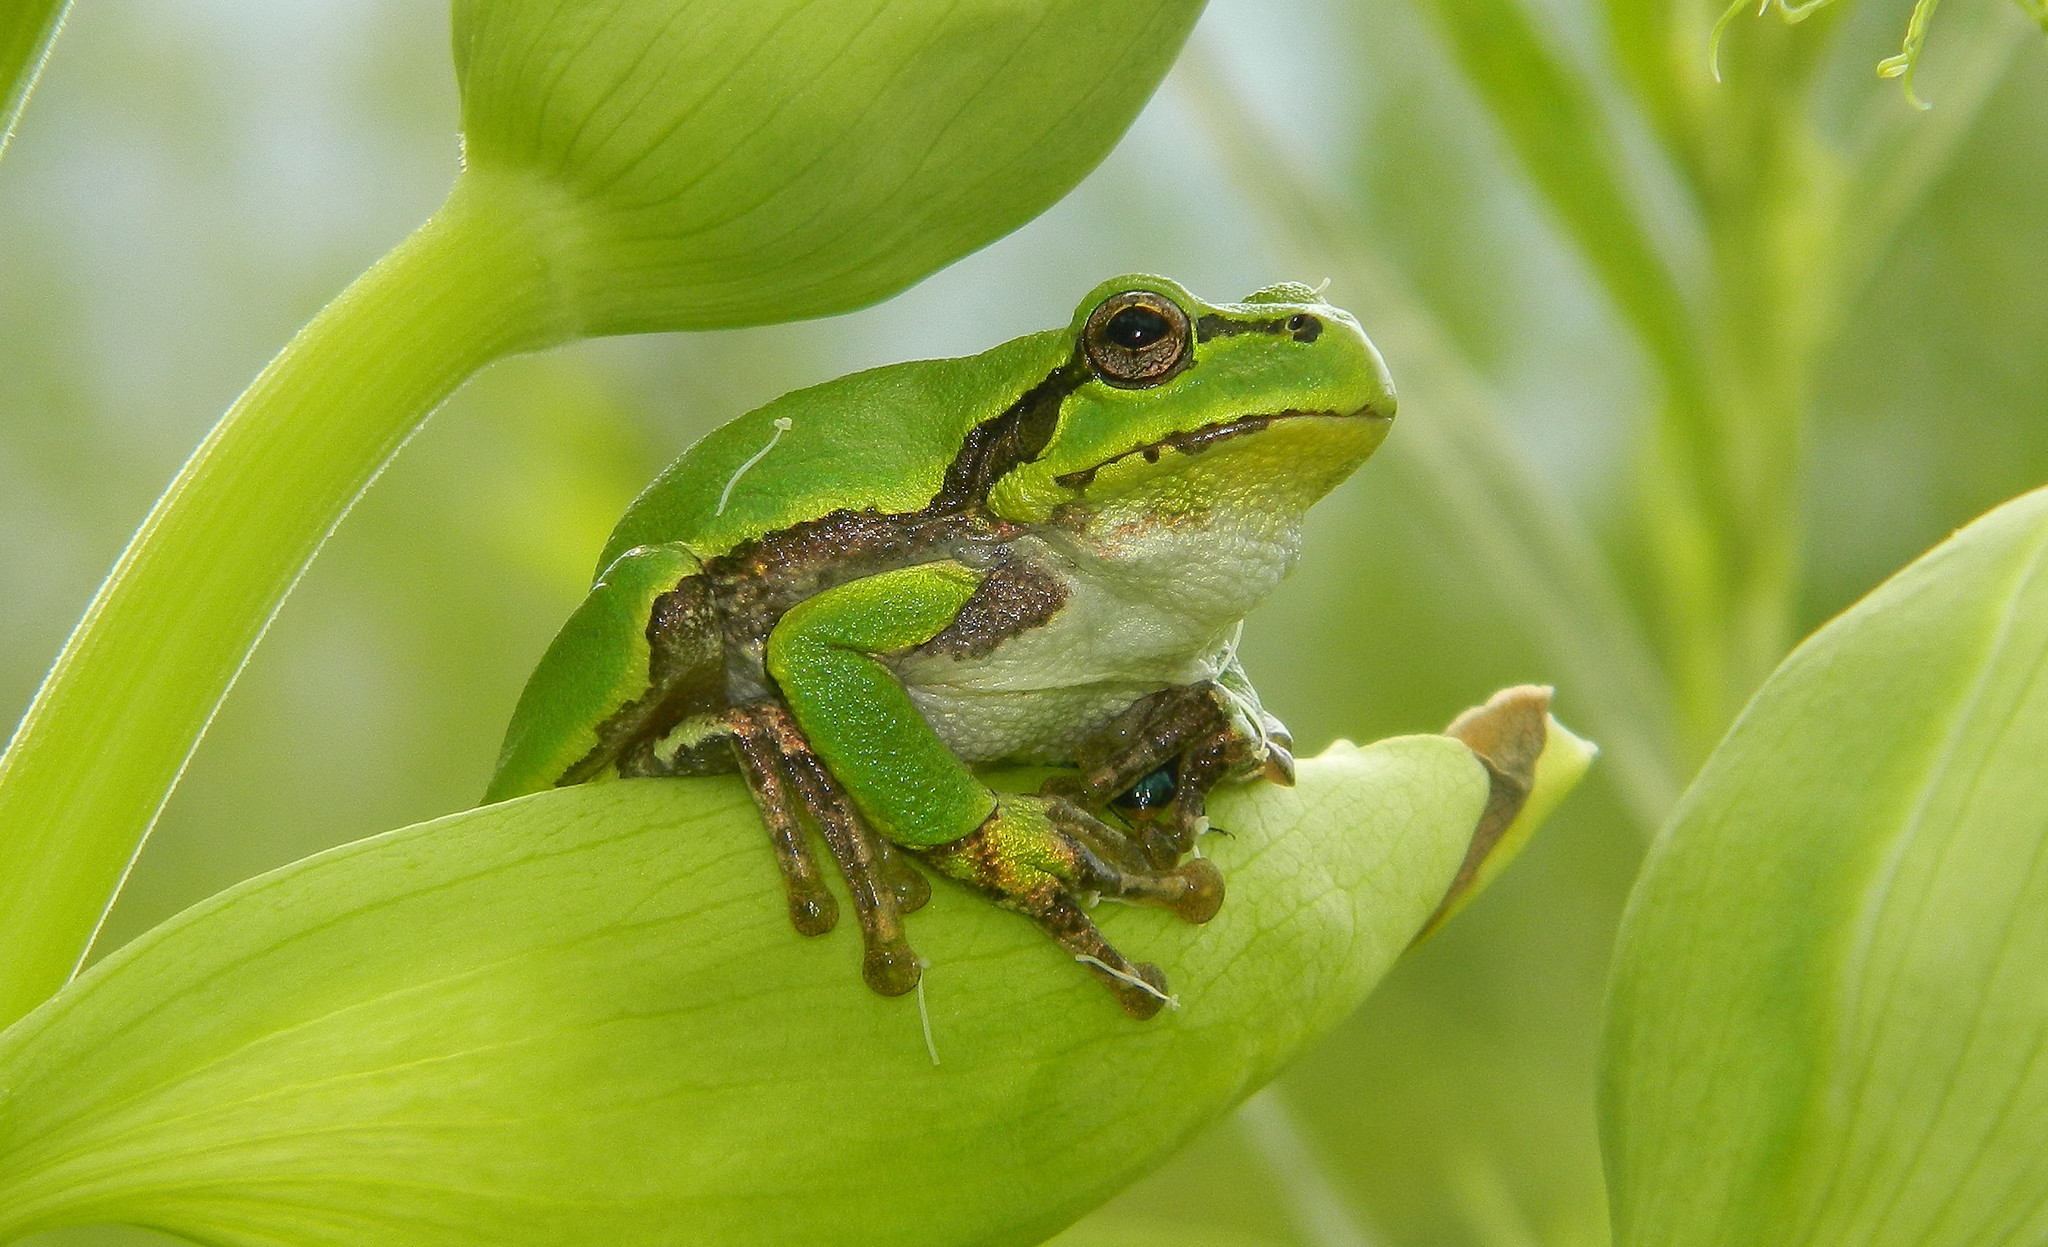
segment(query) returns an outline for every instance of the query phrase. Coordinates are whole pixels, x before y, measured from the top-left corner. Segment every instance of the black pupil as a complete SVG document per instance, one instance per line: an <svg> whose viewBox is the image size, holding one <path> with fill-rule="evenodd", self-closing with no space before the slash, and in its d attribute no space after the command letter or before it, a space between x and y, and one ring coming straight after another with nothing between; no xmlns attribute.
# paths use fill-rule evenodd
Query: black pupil
<svg viewBox="0 0 2048 1247"><path fill-rule="evenodd" d="M1171 326L1167 318L1157 311L1142 305L1125 308L1111 316L1104 327L1104 335L1115 345L1131 350L1141 349L1159 341L1169 334Z"/></svg>

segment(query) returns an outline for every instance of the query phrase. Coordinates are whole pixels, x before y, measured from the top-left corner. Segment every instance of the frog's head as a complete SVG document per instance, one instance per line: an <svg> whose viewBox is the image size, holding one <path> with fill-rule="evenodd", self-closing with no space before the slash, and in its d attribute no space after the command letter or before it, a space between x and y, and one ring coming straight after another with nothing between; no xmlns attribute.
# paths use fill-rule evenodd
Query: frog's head
<svg viewBox="0 0 2048 1247"><path fill-rule="evenodd" d="M1172 281L1150 276L1127 276L1104 283L1080 306L1072 323L1069 360L1013 409L1037 426L1029 440L1044 437L1042 449L1002 475L987 497L993 511L1008 518L1042 522L1064 504L1140 510L1161 518L1212 514L1218 507L1296 517L1352 473L1384 439L1395 410L1392 383L1381 358L1351 315L1322 301L1316 291L1293 282L1267 287L1236 304L1206 304Z"/></svg>

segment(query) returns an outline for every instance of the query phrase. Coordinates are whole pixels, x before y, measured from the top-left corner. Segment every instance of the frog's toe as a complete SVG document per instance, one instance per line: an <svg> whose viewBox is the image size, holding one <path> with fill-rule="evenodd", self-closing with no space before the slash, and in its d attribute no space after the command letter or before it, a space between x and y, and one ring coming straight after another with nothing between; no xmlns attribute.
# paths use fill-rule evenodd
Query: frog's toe
<svg viewBox="0 0 2048 1247"><path fill-rule="evenodd" d="M868 986L878 994L891 997L905 994L916 988L921 976L920 960L906 942L899 940L892 943L871 945L865 949L863 960L863 976Z"/></svg>
<svg viewBox="0 0 2048 1247"><path fill-rule="evenodd" d="M793 927L800 935L813 936L829 933L836 925L839 911L836 900L827 892L799 895L793 889L788 899L789 913Z"/></svg>
<svg viewBox="0 0 2048 1247"><path fill-rule="evenodd" d="M893 996L913 990L919 979L918 958L905 941L901 914L929 898L929 884L884 840L876 836L858 819L849 801L797 731L793 721L778 707L768 706L752 712L776 737L776 748L799 799L815 823L846 884L863 937L863 978L876 993Z"/></svg>
<svg viewBox="0 0 2048 1247"><path fill-rule="evenodd" d="M882 880L895 895L899 909L904 913L914 912L928 903L931 894L929 882L904 854L898 851L884 839L875 837L878 872Z"/></svg>
<svg viewBox="0 0 2048 1247"><path fill-rule="evenodd" d="M768 719L744 708L728 713L725 723L732 748L769 835L786 888L788 911L794 929L804 936L816 936L830 931L836 926L839 905L824 883L798 818L793 778L771 732Z"/></svg>
<svg viewBox="0 0 2048 1247"><path fill-rule="evenodd" d="M1107 941L1069 891L1056 887L1042 887L1028 894L1002 898L1002 905L1029 916L1069 954L1103 981L1126 1013L1139 1020L1149 1019L1166 1006L1178 1007L1162 970L1152 963L1132 963Z"/></svg>
<svg viewBox="0 0 2048 1247"><path fill-rule="evenodd" d="M1137 846L1114 829L1069 803L1054 801L1046 806L1051 836L1055 838L1058 864L1055 871L1061 881L1079 890L1098 892L1127 901L1164 908L1191 922L1202 923L1212 918L1223 900L1224 886L1221 874L1212 863L1198 858L1177 867L1178 853L1155 865L1138 860ZM1154 847L1148 843L1143 853L1150 857Z"/></svg>
<svg viewBox="0 0 2048 1247"><path fill-rule="evenodd" d="M1216 915L1224 898L1224 882L1220 870L1206 858L1196 858L1169 873L1167 878L1180 884L1180 896L1166 901L1166 907L1188 923L1204 924Z"/></svg>
<svg viewBox="0 0 2048 1247"><path fill-rule="evenodd" d="M1147 1020L1169 1005L1177 1006L1177 1002L1169 992L1166 977L1159 967L1150 963L1136 963L1126 972L1111 972L1099 966L1090 966L1107 984L1125 1013L1138 1020Z"/></svg>

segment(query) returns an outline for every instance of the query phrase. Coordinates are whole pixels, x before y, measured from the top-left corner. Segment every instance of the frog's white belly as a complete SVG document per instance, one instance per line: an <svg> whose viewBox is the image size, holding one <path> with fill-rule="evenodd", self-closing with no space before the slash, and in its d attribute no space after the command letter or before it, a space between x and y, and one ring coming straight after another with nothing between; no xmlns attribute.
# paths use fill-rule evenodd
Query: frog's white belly
<svg viewBox="0 0 2048 1247"><path fill-rule="evenodd" d="M914 703L954 754L970 761L1070 762L1079 743L1140 698L1167 687L1213 679L1221 670L1229 632L1207 636L1204 644L1188 645L1166 627L1148 627L1142 611L1119 610L1113 616L1100 613L1106 604L1071 598L1050 623L1008 640L985 658L961 660L925 656L898 663L897 671ZM1100 629L1089 620L1106 621L1110 626Z"/></svg>
<svg viewBox="0 0 2048 1247"><path fill-rule="evenodd" d="M1291 566L1299 542L1293 523L1195 525L1137 533L1103 519L1082 534L1054 533L1013 542L1012 551L1063 585L1066 599L1051 620L1004 640L985 656L964 659L914 652L892 663L913 701L949 748L966 761L1068 762L1079 744L1135 701L1164 688L1215 679L1231 659L1232 640L1244 615L1270 592Z"/></svg>

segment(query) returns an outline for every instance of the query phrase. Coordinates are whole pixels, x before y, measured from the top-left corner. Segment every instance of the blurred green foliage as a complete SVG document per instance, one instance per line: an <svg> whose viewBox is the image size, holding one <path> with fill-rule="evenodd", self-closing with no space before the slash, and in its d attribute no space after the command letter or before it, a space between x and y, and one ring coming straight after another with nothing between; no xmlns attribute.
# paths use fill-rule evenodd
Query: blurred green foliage
<svg viewBox="0 0 2048 1247"><path fill-rule="evenodd" d="M962 352L1053 323L1105 272L1156 269L1220 298L1284 277L1320 281L1378 337L1403 388L1402 421L1384 455L1314 515L1301 571L1247 629L1249 669L1304 744L1429 728L1506 682L1556 681L1560 714L1609 746L1611 763L1493 890L1397 970L1372 1001L1269 1092L1277 1107L1222 1127L1069 1234L1070 1243L1571 1245L1606 1241L1592 1102L1597 1013L1614 926L1647 832L1741 701L1787 645L1961 522L2048 477L2048 234L2038 227L2048 160L2048 58L2010 5L1955 0L1925 48L1916 113L1869 68L1897 46L1905 0L1858 0L1797 27L1741 20L1728 29L1718 88L1706 77L1705 38L1719 5L1557 0L1482 9L1521 16L1518 40L1550 61L1538 75L1468 9L1402 0L1216 1L1184 63L1109 162L1050 214L884 306L800 326L588 344L498 365L456 397L400 457L315 563L213 727L107 925L102 951L227 884L324 846L466 806L480 790L520 680L581 591L609 523L661 464L707 428L788 388L895 358ZM456 107L442 12L422 5L99 0L76 11L0 173L0 702L16 712L148 503L214 418L298 324L437 204L454 169ZM1508 122L1532 99L1598 132L1563 150ZM1669 276L1646 293L1616 218ZM1573 181L1597 165L1607 189Z"/></svg>
<svg viewBox="0 0 2048 1247"><path fill-rule="evenodd" d="M1632 1245L1726 1243L1900 1244L2030 1243L2047 1231L2048 1075L2038 1060L2048 1025L2045 839L2048 816L2048 490L2035 490L1976 520L1808 638L1768 680L1691 787L1652 851L1621 926L1608 1008L1601 1119L1617 1241Z"/></svg>

